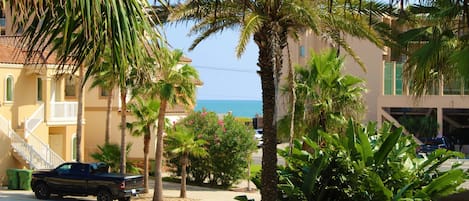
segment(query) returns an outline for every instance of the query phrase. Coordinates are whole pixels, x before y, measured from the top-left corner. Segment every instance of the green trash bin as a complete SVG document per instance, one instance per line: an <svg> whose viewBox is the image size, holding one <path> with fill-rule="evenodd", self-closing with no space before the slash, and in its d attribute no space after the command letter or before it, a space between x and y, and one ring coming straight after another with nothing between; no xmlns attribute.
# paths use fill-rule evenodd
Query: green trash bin
<svg viewBox="0 0 469 201"><path fill-rule="evenodd" d="M20 170L18 170L19 184L19 189L24 190L31 190L31 186L32 170L22 169Z"/></svg>
<svg viewBox="0 0 469 201"><path fill-rule="evenodd" d="M13 190L18 190L19 188L19 178L17 169L7 169L8 185L8 189Z"/></svg>

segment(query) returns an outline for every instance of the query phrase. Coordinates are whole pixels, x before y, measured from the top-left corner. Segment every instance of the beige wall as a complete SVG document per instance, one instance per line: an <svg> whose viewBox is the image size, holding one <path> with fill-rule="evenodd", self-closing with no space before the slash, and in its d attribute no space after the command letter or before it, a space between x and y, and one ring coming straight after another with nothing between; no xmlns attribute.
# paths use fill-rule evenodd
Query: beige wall
<svg viewBox="0 0 469 201"><path fill-rule="evenodd" d="M7 182L6 170L12 168L22 168L21 164L19 164L17 160L15 160L11 154L10 140L7 136L6 134L0 132L0 182L0 186L9 184Z"/></svg>
<svg viewBox="0 0 469 201"><path fill-rule="evenodd" d="M377 120L377 103L378 97L381 93L381 88L382 78L379 76L382 71L382 66L383 64L382 59L383 51L370 42L363 40L351 38L347 38L347 40L354 51L361 59L365 66L365 72L350 56L346 56L344 72L352 75L357 76L365 80L365 87L367 91L364 95L366 109L367 109L366 115L364 118L365 122ZM341 53L344 53L343 49Z"/></svg>
<svg viewBox="0 0 469 201"><path fill-rule="evenodd" d="M365 104L367 108L366 116L364 117L364 121L376 121L377 117L377 100L378 96L381 92L380 84L382 79L378 76L381 71L382 65L382 57L383 51L368 41L351 38L346 38L346 40L354 51L361 59L365 66L366 71L363 70L358 63L343 50L339 51L341 55L346 55L345 64L343 71L347 74L357 76L365 80L367 91L364 95ZM311 57L311 51L318 53L333 46L328 42L319 38L310 31L305 31L300 37L298 41L289 40L291 59L293 66L300 65L305 65ZM278 109L280 118L287 113L289 108L288 99L286 96L282 96L277 99L279 107ZM284 58L284 68L283 66L282 76L288 76L288 58ZM300 46L304 46L305 52L305 57L300 56ZM285 85L286 79L282 79L281 86Z"/></svg>
<svg viewBox="0 0 469 201"><path fill-rule="evenodd" d="M28 115L31 115L35 110L37 105L36 96L36 80L35 76L28 76L22 69L20 65L1 65L0 70L0 114L9 119L11 119L13 128L18 128L24 122L24 118ZM6 94L5 89L6 79L9 75L13 76L14 83L13 98L13 102L6 102Z"/></svg>

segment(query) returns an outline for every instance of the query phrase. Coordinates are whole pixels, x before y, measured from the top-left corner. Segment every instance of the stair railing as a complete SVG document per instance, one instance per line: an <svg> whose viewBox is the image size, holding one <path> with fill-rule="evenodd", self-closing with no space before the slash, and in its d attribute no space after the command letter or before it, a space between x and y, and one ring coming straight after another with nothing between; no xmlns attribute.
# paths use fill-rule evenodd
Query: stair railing
<svg viewBox="0 0 469 201"><path fill-rule="evenodd" d="M48 163L54 167L59 165L65 161L56 153L52 150L48 144L43 142L40 138L34 135L34 131L44 120L44 104L42 104L30 117L26 119L24 124L25 136L28 140L28 144L30 144Z"/></svg>
<svg viewBox="0 0 469 201"><path fill-rule="evenodd" d="M49 145L45 143L39 138L35 135L34 134L30 134L28 138L28 144L34 148L41 156L41 158L42 158L53 167L55 167L65 162L58 154L51 149Z"/></svg>
<svg viewBox="0 0 469 201"><path fill-rule="evenodd" d="M11 127L11 123L4 117L0 115L0 130L10 138L11 142L11 146L26 162L32 169L47 168L53 168L54 166L49 163L30 145L22 138L14 132L14 131Z"/></svg>
<svg viewBox="0 0 469 201"><path fill-rule="evenodd" d="M34 131L44 120L44 104L41 104L38 108L30 117L25 119L24 124L25 134L25 138L28 138L29 135L33 133L34 133Z"/></svg>

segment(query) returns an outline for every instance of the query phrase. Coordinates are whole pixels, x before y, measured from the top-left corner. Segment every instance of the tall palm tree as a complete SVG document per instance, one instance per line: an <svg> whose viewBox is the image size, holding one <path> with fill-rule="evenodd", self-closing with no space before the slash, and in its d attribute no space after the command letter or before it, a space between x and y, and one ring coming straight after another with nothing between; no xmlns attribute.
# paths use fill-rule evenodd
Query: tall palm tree
<svg viewBox="0 0 469 201"><path fill-rule="evenodd" d="M134 102L129 105L129 109L133 115L136 119L136 121L131 123L127 123L127 128L131 131L133 136L139 136L143 135L144 143L143 151L144 153L144 181L145 193L147 193L149 188L148 182L149 180L149 157L148 157L152 132L156 128L156 124L155 124L158 119L158 113L160 106L158 101L150 98L145 100L137 95Z"/></svg>
<svg viewBox="0 0 469 201"><path fill-rule="evenodd" d="M125 126L126 77L130 68L136 68L146 63L145 58L157 50L162 37L158 32L145 9L148 5L148 1L140 0L78 0L74 1L62 0L49 0L45 1L29 0L8 0L11 9L14 16L13 21L18 33L23 33L21 41L25 46L28 60L37 60L44 54L49 58L51 54L56 53L59 65L57 72L70 70L74 72L81 68L87 67L81 88L93 70L99 63L98 59L104 54L106 48L112 49L110 57L113 71L118 73L118 80L123 103L121 120ZM81 145L81 118L78 117L77 124L77 158L80 161ZM125 128L122 128L121 136L122 152L125 151ZM121 173L125 173L125 154L122 153ZM147 44L145 49L143 44Z"/></svg>
<svg viewBox="0 0 469 201"><path fill-rule="evenodd" d="M196 139L195 133L191 132L186 128L181 126L175 126L173 130L172 128L168 133L166 144L166 149L169 153L174 154L180 158L181 172L181 181L180 198L186 198L186 185L187 173L186 169L189 164L189 156L198 157L205 157L208 153L204 147L206 143L206 141L202 139Z"/></svg>
<svg viewBox="0 0 469 201"><path fill-rule="evenodd" d="M165 58L164 60L160 60L156 82L151 89L160 102L160 106L158 114L157 133L157 144L155 156L155 187L153 199L155 201L162 201L163 198L162 193L162 172L161 172L163 152L163 134L165 126L165 120L164 122L167 107L177 104L189 105L191 106L195 103L196 83L199 79L197 71L191 66L186 64L184 65L178 65L183 54L178 50L172 51L162 48L159 54L165 54L165 56L161 56L158 58Z"/></svg>
<svg viewBox="0 0 469 201"><path fill-rule="evenodd" d="M242 55L249 40L253 38L259 49L258 65L260 69L258 72L261 78L264 122L262 173L262 200L272 201L277 199L277 188L278 178L276 172L277 157L276 152L277 137L276 132L276 113L275 109L278 86L283 60L282 50L287 46L287 36L294 36L305 29L311 29L319 36L326 36L343 48L356 59L357 57L339 34L344 32L353 36L370 40L377 44L381 44L376 33L368 25L367 17L362 17L361 10L348 4L329 5L330 1L274 0L234 0L230 1L214 0L203 1L191 0L176 6L169 16L170 21L192 21L196 23L191 30L193 34L199 34L192 45L191 49L213 34L221 32L226 29L240 29L240 38L236 51L238 56Z"/></svg>

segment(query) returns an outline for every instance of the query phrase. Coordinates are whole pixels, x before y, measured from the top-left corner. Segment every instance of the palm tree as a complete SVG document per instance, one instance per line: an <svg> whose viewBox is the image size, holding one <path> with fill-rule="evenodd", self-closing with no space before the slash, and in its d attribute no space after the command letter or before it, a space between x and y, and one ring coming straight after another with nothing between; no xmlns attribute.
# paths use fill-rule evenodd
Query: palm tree
<svg viewBox="0 0 469 201"><path fill-rule="evenodd" d="M276 173L277 155L276 147L277 139L276 114L275 109L279 77L283 63L282 51L287 45L287 36L294 36L301 31L308 28L313 30L319 36L327 36L335 43L342 47L355 58L357 58L344 39L340 37L341 33L346 33L361 38L365 38L380 45L381 43L373 29L369 29L367 17L362 17L361 10L351 4L349 10L347 2L344 7L339 3L333 6L329 4L330 1L274 0L244 0L222 1L218 0L200 1L187 1L177 6L168 17L172 21L193 21L197 23L191 28L192 34L199 34L192 45L191 49L213 34L221 32L225 29L240 29L240 38L236 51L238 56L241 56L248 42L252 37L259 48L258 65L260 69L258 72L261 78L264 122L262 173L262 200L272 201L277 199L277 188L278 178Z"/></svg>
<svg viewBox="0 0 469 201"><path fill-rule="evenodd" d="M8 0L13 14L13 22L17 32L22 34L21 42L25 45L28 60L40 59L45 52L46 57L50 57L52 53L56 53L59 65L57 69L59 73L69 70L74 72L81 68L87 68L81 83L82 88L90 74L100 64L99 59L104 53L106 48L112 49L110 56L113 72L116 72L123 103L121 120L125 126L126 98L126 78L130 69L142 66L146 63L146 58L158 49L162 37L158 32L145 9L148 5L148 1L140 0L78 0L74 1L58 0L41 1L31 0L20 1ZM121 173L125 173L125 128L122 128L121 137ZM81 159L81 118L78 114L77 127L77 160ZM80 98L79 106L83 105Z"/></svg>
<svg viewBox="0 0 469 201"><path fill-rule="evenodd" d="M162 172L161 172L163 152L163 134L165 126L165 120L164 122L167 107L177 104L189 105L193 105L195 101L196 83L199 79L197 71L193 67L186 64L184 65L178 65L182 56L182 52L178 50L172 51L162 48L159 54L165 54L165 56L161 56L158 58L165 58L165 60L160 60L160 66L158 66L157 82L153 84L152 92L160 101L160 106L158 114L157 135L157 144L155 156L155 187L153 199L155 201L160 201L163 199L162 192Z"/></svg>
<svg viewBox="0 0 469 201"><path fill-rule="evenodd" d="M110 49L107 49L101 61L101 65L97 68L90 74L94 75L94 78L90 88L101 87L102 90L106 90L107 96L106 122L105 131L105 143L109 145L110 135L110 127L112 107L112 102L114 91L115 86L116 87L117 83L116 79L117 75L113 74L112 70L112 66L108 59L110 55Z"/></svg>
<svg viewBox="0 0 469 201"><path fill-rule="evenodd" d="M424 95L428 86L431 86L432 82L456 75L469 78L469 56L469 39L469 35L467 31L469 28L469 5L467 0L457 1L431 0L433 1L423 1L410 6L404 11L407 15L400 15L397 22L403 22L405 27L409 27L407 30L396 35L396 41L402 46L398 47L402 52L408 56L406 63L404 72L405 80L410 82L406 84L411 88L411 92L418 96Z"/></svg>
<svg viewBox="0 0 469 201"><path fill-rule="evenodd" d="M136 119L136 121L131 123L127 123L127 128L131 131L133 136L141 136L143 133L144 139L144 145L143 149L144 155L144 181L145 193L149 192L148 191L149 169L149 156L148 158L150 141L151 141L152 132L156 126L156 122L158 119L158 113L160 106L158 101L150 98L145 100L137 95L134 102L129 105L129 109L133 115Z"/></svg>
<svg viewBox="0 0 469 201"><path fill-rule="evenodd" d="M186 169L189 164L189 156L198 157L204 157L209 153L205 150L204 146L206 143L206 141L202 139L197 139L194 133L189 131L187 128L180 126L176 126L168 132L166 144L166 149L169 153L174 154L180 157L181 173L181 181L180 198L186 198L186 185L187 173Z"/></svg>
<svg viewBox="0 0 469 201"><path fill-rule="evenodd" d="M299 133L305 133L312 128L318 128L330 133L334 133L338 132L347 125L348 119L352 118L358 121L361 120L364 109L364 103L362 98L362 94L365 90L362 85L363 79L349 75L342 75L341 71L344 65L344 58L336 55L335 51L329 50L319 54L313 54L310 60L306 66L297 66L295 80L297 86L296 93L298 96L297 115L300 119L298 120L305 130L300 131Z"/></svg>

